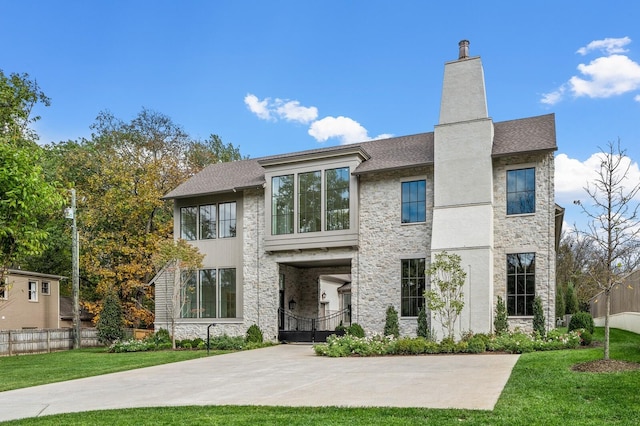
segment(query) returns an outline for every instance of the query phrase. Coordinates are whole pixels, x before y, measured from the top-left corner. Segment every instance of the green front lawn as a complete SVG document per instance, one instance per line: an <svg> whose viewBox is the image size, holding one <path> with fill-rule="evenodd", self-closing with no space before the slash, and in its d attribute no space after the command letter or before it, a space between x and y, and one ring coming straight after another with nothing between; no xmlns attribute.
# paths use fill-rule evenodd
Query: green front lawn
<svg viewBox="0 0 640 426"><path fill-rule="evenodd" d="M83 349L31 355L24 355L0 357L0 391L8 390L98 375L122 371L197 358L208 355L206 351L169 351L122 353L108 353L105 348L88 348Z"/></svg>
<svg viewBox="0 0 640 426"><path fill-rule="evenodd" d="M521 356L494 410L490 411L383 408L313 408L221 406L127 409L62 415L11 422L7 424L39 425L110 424L181 424L260 425L365 425L458 424L481 425L602 425L606 424L635 425L640 417L640 371L620 373L579 373L571 371L570 367L576 363L602 358L602 347L596 348L529 353ZM640 362L640 335L613 329L611 335L612 347L611 356L615 359ZM594 338L601 340L603 332L598 328ZM143 354L105 354L106 356L123 355L139 356ZM4 367L5 359L0 359L0 367Z"/></svg>

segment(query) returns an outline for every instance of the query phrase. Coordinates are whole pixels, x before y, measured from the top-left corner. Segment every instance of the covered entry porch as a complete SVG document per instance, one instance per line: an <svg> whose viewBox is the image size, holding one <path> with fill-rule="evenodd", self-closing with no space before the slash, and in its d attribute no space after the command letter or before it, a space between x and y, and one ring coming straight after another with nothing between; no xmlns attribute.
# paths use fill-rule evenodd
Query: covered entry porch
<svg viewBox="0 0 640 426"><path fill-rule="evenodd" d="M351 259L332 259L330 260L295 261L279 263L279 298L278 321L278 340L288 342L324 342L330 334L342 334L341 327L351 326Z"/></svg>

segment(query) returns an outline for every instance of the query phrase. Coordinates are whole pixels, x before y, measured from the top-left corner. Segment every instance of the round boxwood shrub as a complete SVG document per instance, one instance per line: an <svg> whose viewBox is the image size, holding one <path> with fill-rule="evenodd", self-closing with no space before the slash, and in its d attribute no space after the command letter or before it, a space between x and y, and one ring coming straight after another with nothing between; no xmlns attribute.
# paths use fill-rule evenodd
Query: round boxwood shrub
<svg viewBox="0 0 640 426"><path fill-rule="evenodd" d="M581 345L583 346L587 346L591 345L592 341L592 335L588 330L585 329L581 332L580 336L581 340Z"/></svg>
<svg viewBox="0 0 640 426"><path fill-rule="evenodd" d="M581 311L573 315L568 326L568 331L583 329L587 330L589 333L593 334L595 329L594 321L590 313Z"/></svg>
<svg viewBox="0 0 640 426"><path fill-rule="evenodd" d="M355 337L363 338L365 337L365 333L363 328L357 323L353 323L352 325L347 328L347 334L351 335Z"/></svg>
<svg viewBox="0 0 640 426"><path fill-rule="evenodd" d="M245 341L248 343L263 343L263 334L260 328L255 324L253 324L248 328Z"/></svg>

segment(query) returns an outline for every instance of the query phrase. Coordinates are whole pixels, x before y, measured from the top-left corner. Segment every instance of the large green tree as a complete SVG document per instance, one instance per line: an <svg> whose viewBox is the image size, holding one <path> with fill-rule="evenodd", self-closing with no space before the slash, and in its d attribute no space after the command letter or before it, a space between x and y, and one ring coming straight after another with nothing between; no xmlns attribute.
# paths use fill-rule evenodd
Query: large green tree
<svg viewBox="0 0 640 426"><path fill-rule="evenodd" d="M49 182L44 175L41 159L41 149L35 142L38 135L28 126L39 118L30 116L33 106L39 102L49 105L49 100L39 88L35 81L29 79L28 74L12 74L7 77L0 69L0 265L0 283L4 283L4 275L9 267L18 265L21 260L29 256L39 255L45 250L49 234L47 230L47 218L54 214L60 214L63 200L54 182Z"/></svg>

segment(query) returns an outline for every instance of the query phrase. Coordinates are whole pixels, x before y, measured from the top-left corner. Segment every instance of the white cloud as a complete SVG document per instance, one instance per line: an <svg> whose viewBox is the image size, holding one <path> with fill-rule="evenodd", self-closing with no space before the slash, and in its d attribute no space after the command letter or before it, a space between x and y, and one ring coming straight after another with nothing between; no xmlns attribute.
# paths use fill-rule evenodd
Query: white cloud
<svg viewBox="0 0 640 426"><path fill-rule="evenodd" d="M627 52L627 50L623 47L632 42L629 37L624 37L622 38L606 38L602 40L597 40L590 42L587 46L579 48L576 53L583 55L583 56L592 51L596 50L600 50L609 55L614 54Z"/></svg>
<svg viewBox="0 0 640 426"><path fill-rule="evenodd" d="M360 142L369 140L368 133L364 127L354 120L350 118L341 116L337 117L328 116L320 120L313 122L310 127L308 133L318 141L323 142L331 138L338 138L341 144L346 144Z"/></svg>
<svg viewBox="0 0 640 426"><path fill-rule="evenodd" d="M268 103L269 99L267 97L261 102L254 94L247 94L244 99L245 103L251 112L252 112L261 119L266 120L272 119L270 111L268 107Z"/></svg>
<svg viewBox="0 0 640 426"><path fill-rule="evenodd" d="M256 96L251 93L244 97L244 101L250 111L256 115L259 119L276 121L279 119L306 124L316 119L318 115L318 111L316 107L307 107L301 106L299 101L284 100L277 98L274 101L269 98L265 98L261 100Z"/></svg>
<svg viewBox="0 0 640 426"><path fill-rule="evenodd" d="M561 86L555 91L548 93L543 94L543 96L540 102L549 105L553 105L560 101L564 95L564 93L566 89L564 85L562 86Z"/></svg>
<svg viewBox="0 0 640 426"><path fill-rule="evenodd" d="M318 115L318 109L315 107L302 107L298 101L283 101L279 99L276 99L276 111L278 115L288 121L300 122L305 124L314 121Z"/></svg>
<svg viewBox="0 0 640 426"><path fill-rule="evenodd" d="M640 102L640 95L636 95L634 98L635 101Z"/></svg>
<svg viewBox="0 0 640 426"><path fill-rule="evenodd" d="M588 184L592 186L598 175L602 161L602 153L598 152L593 154L587 160L582 161L568 157L566 154L558 154L555 159L555 186L556 196L560 204L567 204L571 203L575 200L586 200L588 196L584 189ZM632 187L640 181L640 168L637 162L633 162L629 157L625 157L622 164L621 170L625 170L629 167L627 178L626 180L628 189Z"/></svg>
<svg viewBox="0 0 640 426"><path fill-rule="evenodd" d="M625 55L620 54L628 51L624 47L632 41L628 36L623 38L609 38L593 41L586 46L578 49L577 53L584 55L592 51L597 50L604 52L606 56L601 56L593 60L588 64L580 64L576 67L581 74L572 77L557 89L551 92L543 94L540 102L549 105L553 105L561 101L568 91L576 97L586 96L592 98L606 98L632 92L640 89L640 65ZM633 100L638 100L639 96L635 96Z"/></svg>
<svg viewBox="0 0 640 426"><path fill-rule="evenodd" d="M601 57L594 60L589 65L581 64L577 68L586 79L575 76L570 78L569 85L575 96L587 96L591 98L605 98L637 90L640 86L640 65L623 55L613 55L606 57Z"/></svg>

